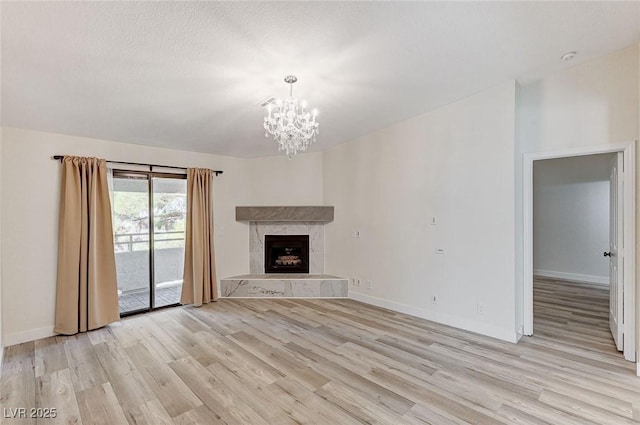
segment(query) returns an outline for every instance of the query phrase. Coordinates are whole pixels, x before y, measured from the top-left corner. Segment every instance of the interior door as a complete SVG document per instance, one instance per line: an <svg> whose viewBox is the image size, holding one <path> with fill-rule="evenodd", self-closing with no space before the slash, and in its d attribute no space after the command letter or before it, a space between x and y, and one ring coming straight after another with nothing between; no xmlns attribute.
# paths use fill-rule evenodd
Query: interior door
<svg viewBox="0 0 640 425"><path fill-rule="evenodd" d="M605 256L609 256L610 294L609 321L611 332L617 348L619 351L623 351L623 271L624 263L623 250L620 248L624 245L622 240L624 233L622 228L623 222L623 205L621 205L623 198L623 191L621 174L623 167L623 162L622 153L617 153L612 160L610 178L610 233L609 252L605 252Z"/></svg>

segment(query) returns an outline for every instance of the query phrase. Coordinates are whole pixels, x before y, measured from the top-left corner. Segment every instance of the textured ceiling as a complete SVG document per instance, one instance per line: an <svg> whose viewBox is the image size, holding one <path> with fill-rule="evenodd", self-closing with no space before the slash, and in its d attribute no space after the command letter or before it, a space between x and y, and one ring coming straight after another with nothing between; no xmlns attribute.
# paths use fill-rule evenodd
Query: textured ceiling
<svg viewBox="0 0 640 425"><path fill-rule="evenodd" d="M2 100L2 125L127 142L246 157L276 155L275 142L264 138L262 119L264 112L257 103L270 96L286 96L285 74L294 73L300 78L293 91L319 109L320 135L313 150L321 150L432 109L510 79L526 81L630 45L640 40L640 3L524 2L488 3L284 2L2 2ZM561 54L574 49L580 53L570 64L559 60Z"/></svg>

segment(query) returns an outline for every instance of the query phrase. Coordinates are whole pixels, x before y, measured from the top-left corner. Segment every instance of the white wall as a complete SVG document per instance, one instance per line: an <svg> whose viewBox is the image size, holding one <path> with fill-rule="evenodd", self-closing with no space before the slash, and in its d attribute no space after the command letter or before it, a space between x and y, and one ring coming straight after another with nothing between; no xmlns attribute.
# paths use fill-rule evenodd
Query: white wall
<svg viewBox="0 0 640 425"><path fill-rule="evenodd" d="M2 224L3 296L2 312L3 339L6 345L51 335L54 322L57 255L57 240L60 164L50 158L56 154L67 154L103 157L107 159L190 167L205 167L224 170L223 174L214 179L214 217L216 229L224 228L224 237L217 232L215 240L216 260L218 278L249 273L249 244L248 223L235 222L235 205L253 205L249 190L256 184L253 179L265 179L265 175L254 172L260 166L261 159L245 159L159 148L4 127L2 131L1 177L2 181ZM304 165L311 177L304 174L288 183L290 190L283 194L280 185L262 185L259 194L260 202L269 199L277 199L290 204L301 204L322 199L322 186L317 184L315 175L321 174L322 169L318 159L319 154L297 156L292 162L283 157L266 159L284 175L298 173L298 167ZM302 189L312 192L299 200Z"/></svg>
<svg viewBox="0 0 640 425"><path fill-rule="evenodd" d="M629 142L635 140L638 134L638 46L631 47L574 67L522 87L520 100L523 112L522 128L523 152L540 152L570 148Z"/></svg>
<svg viewBox="0 0 640 425"><path fill-rule="evenodd" d="M326 226L326 269L328 273L361 278L361 288L350 287L351 294L358 299L515 342L514 245L514 162L515 82L511 81L441 108L326 151L324 155L324 203L335 206L335 221ZM358 240L350 237L354 229L360 230L362 236ZM444 248L445 255L436 254L436 248ZM437 221L435 227L429 223L434 215ZM372 281L372 288L367 290L366 281ZM478 304L484 307L483 313L478 314ZM433 296L437 296L437 305L431 302Z"/></svg>
<svg viewBox="0 0 640 425"><path fill-rule="evenodd" d="M533 218L534 274L542 276L591 282L605 284L609 284L609 260L602 255L609 248L609 175L614 154L602 154L568 158L534 161Z"/></svg>
<svg viewBox="0 0 640 425"><path fill-rule="evenodd" d="M292 205L323 205L323 156L322 152L295 155L290 161L283 155L272 157L250 160L249 173L250 182L249 191L249 197L253 206Z"/></svg>

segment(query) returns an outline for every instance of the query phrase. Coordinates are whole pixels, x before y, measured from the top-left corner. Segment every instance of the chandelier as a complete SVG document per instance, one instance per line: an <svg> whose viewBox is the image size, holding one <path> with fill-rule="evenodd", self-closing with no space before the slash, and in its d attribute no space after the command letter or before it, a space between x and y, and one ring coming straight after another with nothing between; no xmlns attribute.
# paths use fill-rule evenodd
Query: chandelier
<svg viewBox="0 0 640 425"><path fill-rule="evenodd" d="M268 137L270 133L278 144L279 151L284 152L289 159L299 152L303 152L307 150L308 146L316 140L316 135L319 134L319 125L316 121L317 109L314 109L311 113L308 111L306 101L298 102L298 99L293 98L292 91L293 85L297 80L297 76L289 75L285 77L284 81L290 85L289 97L283 100L277 99L267 105L268 112L264 120L265 137Z"/></svg>

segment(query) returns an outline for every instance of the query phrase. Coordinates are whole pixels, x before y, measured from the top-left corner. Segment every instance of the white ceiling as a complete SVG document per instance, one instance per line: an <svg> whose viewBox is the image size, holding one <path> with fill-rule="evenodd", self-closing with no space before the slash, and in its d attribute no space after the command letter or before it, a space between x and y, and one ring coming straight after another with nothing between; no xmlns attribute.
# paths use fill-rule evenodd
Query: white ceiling
<svg viewBox="0 0 640 425"><path fill-rule="evenodd" d="M485 3L345 2L125 2L1 2L2 125L127 142L246 157L277 155L274 141L265 139L262 124L263 110L256 104L270 96L286 96L285 74L294 73L300 78L293 92L319 109L320 135L313 150L325 149L514 78L525 82L640 41L640 3L528 2ZM573 49L580 53L571 63L561 62L560 55Z"/></svg>

